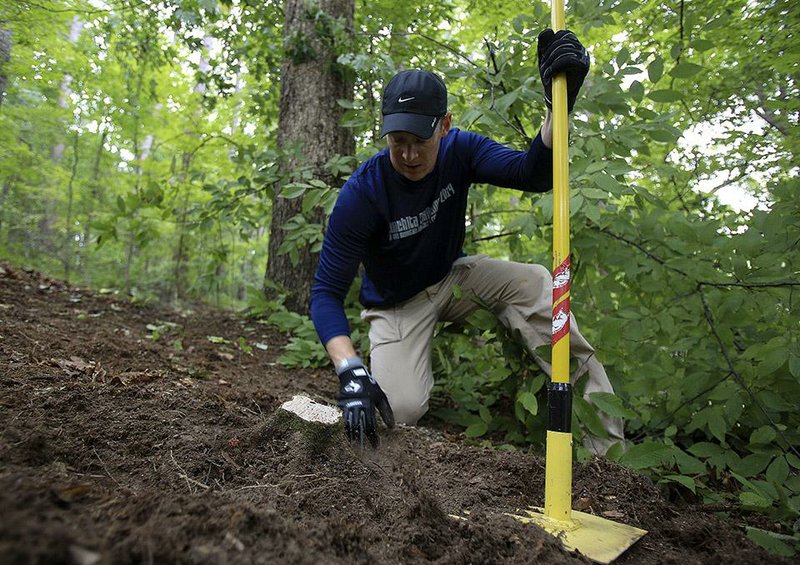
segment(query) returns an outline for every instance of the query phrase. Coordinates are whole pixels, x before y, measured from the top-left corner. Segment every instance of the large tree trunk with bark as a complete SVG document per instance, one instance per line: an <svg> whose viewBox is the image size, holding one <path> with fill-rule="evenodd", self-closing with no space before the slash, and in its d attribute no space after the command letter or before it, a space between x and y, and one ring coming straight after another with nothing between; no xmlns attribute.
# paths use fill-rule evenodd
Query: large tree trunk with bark
<svg viewBox="0 0 800 565"><path fill-rule="evenodd" d="M314 4L303 0L285 0L286 18L284 32L286 52L281 71L281 86L278 143L280 148L288 152L284 172L288 173L309 166L314 177L329 183L335 182L322 166L334 155L348 155L354 152L353 133L339 125L344 109L337 104L338 99L352 99L353 82L336 66L337 42L352 35L354 0L320 0ZM308 310L311 284L318 256L308 247L299 250L295 265L288 254L279 254L278 250L287 237L284 227L291 218L302 213L302 198L287 199L280 196L280 191L277 187L274 195L266 278L288 290L286 306L293 311L304 313ZM323 224L323 211L317 208L306 221Z"/></svg>

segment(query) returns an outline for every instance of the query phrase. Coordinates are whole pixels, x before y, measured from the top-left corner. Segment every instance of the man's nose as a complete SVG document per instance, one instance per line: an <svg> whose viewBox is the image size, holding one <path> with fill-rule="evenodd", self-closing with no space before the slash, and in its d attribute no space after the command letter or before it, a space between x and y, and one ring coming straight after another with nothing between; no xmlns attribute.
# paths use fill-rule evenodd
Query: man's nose
<svg viewBox="0 0 800 565"><path fill-rule="evenodd" d="M403 159L407 162L414 162L418 155L418 152L411 146L409 146L403 149Z"/></svg>

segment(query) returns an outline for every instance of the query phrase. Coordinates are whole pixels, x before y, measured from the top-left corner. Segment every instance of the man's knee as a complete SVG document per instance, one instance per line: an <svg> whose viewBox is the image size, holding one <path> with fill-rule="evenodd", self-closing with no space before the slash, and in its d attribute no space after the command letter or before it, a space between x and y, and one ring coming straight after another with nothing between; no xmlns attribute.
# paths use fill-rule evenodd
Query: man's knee
<svg viewBox="0 0 800 565"><path fill-rule="evenodd" d="M541 287L550 286L552 283L552 278L548 269L542 265L538 264L531 264L527 265L530 276L535 285Z"/></svg>
<svg viewBox="0 0 800 565"><path fill-rule="evenodd" d="M512 303L519 305L537 305L545 299L548 303L551 299L552 287L552 279L549 270L540 264L526 264L520 272L519 278L515 281L514 296Z"/></svg>
<svg viewBox="0 0 800 565"><path fill-rule="evenodd" d="M427 399L407 397L400 399L389 399L396 422L400 424L411 425L415 425L420 418L428 411L428 404Z"/></svg>

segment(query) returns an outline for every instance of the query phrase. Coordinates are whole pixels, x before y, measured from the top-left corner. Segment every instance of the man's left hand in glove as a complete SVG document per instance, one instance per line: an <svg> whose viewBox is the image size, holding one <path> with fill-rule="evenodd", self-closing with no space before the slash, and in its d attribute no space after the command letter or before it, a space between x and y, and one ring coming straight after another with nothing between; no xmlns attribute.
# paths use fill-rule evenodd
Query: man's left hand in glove
<svg viewBox="0 0 800 565"><path fill-rule="evenodd" d="M548 28L543 31L538 37L537 47L539 70L544 88L545 100L547 107L552 110L552 83L555 76L561 73L566 73L568 112L572 111L579 92L590 67L590 60L588 52L573 32L566 30L556 32Z"/></svg>
<svg viewBox="0 0 800 565"><path fill-rule="evenodd" d="M394 416L385 394L358 357L352 357L347 359L336 368L340 381L340 389L338 405L342 409L345 429L348 439L359 442L363 449L366 437L374 448L378 446L378 439L375 412L376 407L388 428L394 427Z"/></svg>

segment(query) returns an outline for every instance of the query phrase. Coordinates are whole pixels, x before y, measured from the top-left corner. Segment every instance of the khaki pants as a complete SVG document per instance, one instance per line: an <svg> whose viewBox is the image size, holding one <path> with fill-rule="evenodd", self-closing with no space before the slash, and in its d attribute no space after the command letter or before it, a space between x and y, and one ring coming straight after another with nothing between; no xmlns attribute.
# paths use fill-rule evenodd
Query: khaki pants
<svg viewBox="0 0 800 565"><path fill-rule="evenodd" d="M460 322L479 307L473 299L477 297L492 307L499 320L515 335L519 337L545 372L551 376L551 365L535 354L536 347L551 343L552 323L552 277L544 266L502 261L482 255L461 258L455 261L451 270L442 281L427 288L409 300L390 308L375 308L364 310L360 316L370 324L371 364L372 373L387 396L397 422L414 425L427 410L430 393L434 383L431 361L432 339L436 321ZM573 316L570 321L570 352L579 362L579 368L571 377L572 383L586 373L585 399L593 392L614 392L601 363L595 357L594 350L581 334ZM623 439L622 419L609 417L601 413L601 419L609 436L608 440L586 435L585 446L596 454L604 454L613 443ZM457 300L452 291L457 284L461 290L461 298Z"/></svg>

